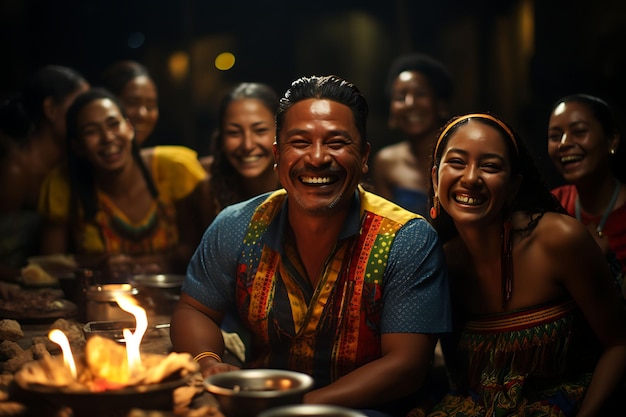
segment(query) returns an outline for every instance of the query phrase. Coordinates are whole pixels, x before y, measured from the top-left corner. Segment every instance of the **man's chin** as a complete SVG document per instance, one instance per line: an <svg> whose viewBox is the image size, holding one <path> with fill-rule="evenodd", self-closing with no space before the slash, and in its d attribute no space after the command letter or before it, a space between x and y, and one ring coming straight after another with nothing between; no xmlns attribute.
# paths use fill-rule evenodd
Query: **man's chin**
<svg viewBox="0 0 626 417"><path fill-rule="evenodd" d="M326 215L334 212L340 209L342 200L342 195L337 196L337 197L323 201L318 200L313 202L307 199L309 201L304 201L304 199L300 199L296 198L298 204L307 214L314 215Z"/></svg>

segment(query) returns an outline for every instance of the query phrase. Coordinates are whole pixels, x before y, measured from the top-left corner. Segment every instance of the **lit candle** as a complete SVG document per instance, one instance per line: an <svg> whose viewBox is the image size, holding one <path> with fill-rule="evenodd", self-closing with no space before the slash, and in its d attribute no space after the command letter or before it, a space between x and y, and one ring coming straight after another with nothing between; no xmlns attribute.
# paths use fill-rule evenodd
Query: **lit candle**
<svg viewBox="0 0 626 417"><path fill-rule="evenodd" d="M126 311L135 317L136 324L134 333L129 330L131 329L124 329L123 332L126 343L126 347L129 371L129 376L141 370L140 345L143 337L147 329L147 318L145 310L137 304L134 298L126 295L120 295L116 297L117 304L125 311Z"/></svg>
<svg viewBox="0 0 626 417"><path fill-rule="evenodd" d="M76 367L69 342L65 334L61 330L57 329L52 329L48 335L49 339L60 346L62 350L64 363L69 369L73 378L76 379L77 375Z"/></svg>

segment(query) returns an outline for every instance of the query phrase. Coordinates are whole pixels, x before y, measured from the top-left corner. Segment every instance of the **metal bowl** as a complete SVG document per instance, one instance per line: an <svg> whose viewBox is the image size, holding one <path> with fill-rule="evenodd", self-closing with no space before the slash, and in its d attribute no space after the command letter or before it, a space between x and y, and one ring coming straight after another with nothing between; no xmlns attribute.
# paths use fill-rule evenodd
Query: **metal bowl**
<svg viewBox="0 0 626 417"><path fill-rule="evenodd" d="M138 286L143 286L152 288L169 289L180 289L185 278L185 275L171 274L143 274L139 275L132 276L132 281Z"/></svg>
<svg viewBox="0 0 626 417"><path fill-rule="evenodd" d="M96 335L114 340L120 342L124 342L123 330L126 329L135 330L135 321L92 321L85 324L83 328L83 331L86 338L92 337Z"/></svg>
<svg viewBox="0 0 626 417"><path fill-rule="evenodd" d="M221 410L226 417L253 417L266 410L275 407L302 403L304 394L313 387L313 378L305 374L291 371L274 369L246 369L217 374L207 377L204 381L205 389L216 397Z"/></svg>
<svg viewBox="0 0 626 417"><path fill-rule="evenodd" d="M139 290L138 299L143 307L147 309L148 311L157 315L163 315L170 316L173 312L176 304L180 297L182 284L186 275L166 274L144 274L142 275L135 275L132 279L133 285Z"/></svg>
<svg viewBox="0 0 626 417"><path fill-rule="evenodd" d="M315 417L366 417L366 415L356 410L344 407L330 405L314 404L298 404L296 405L291 405L275 407L265 411L259 414L258 417L288 417L292 416Z"/></svg>

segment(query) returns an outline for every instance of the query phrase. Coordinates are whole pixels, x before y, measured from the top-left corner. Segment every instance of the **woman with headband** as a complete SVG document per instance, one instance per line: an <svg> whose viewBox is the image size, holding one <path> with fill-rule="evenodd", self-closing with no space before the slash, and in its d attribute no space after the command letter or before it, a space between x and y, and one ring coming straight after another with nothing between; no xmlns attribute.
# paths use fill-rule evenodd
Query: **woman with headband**
<svg viewBox="0 0 626 417"><path fill-rule="evenodd" d="M626 367L626 313L611 281L610 273L601 251L583 225L565 212L544 183L525 145L507 124L490 114L470 114L450 120L438 137L433 157L431 200L431 217L445 244L453 303L455 331L443 341L452 389L431 411L430 416L596 416L606 407L624 376Z"/></svg>

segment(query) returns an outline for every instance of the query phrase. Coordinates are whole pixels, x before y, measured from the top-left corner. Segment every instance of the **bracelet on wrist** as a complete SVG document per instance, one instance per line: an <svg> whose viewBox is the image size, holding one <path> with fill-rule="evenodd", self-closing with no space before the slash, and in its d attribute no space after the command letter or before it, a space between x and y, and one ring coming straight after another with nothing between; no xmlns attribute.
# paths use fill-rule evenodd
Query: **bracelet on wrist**
<svg viewBox="0 0 626 417"><path fill-rule="evenodd" d="M221 363L223 362L221 358L218 354L209 351L205 351L200 353L195 356L194 356L193 360L197 362L205 358L210 357L216 360Z"/></svg>

